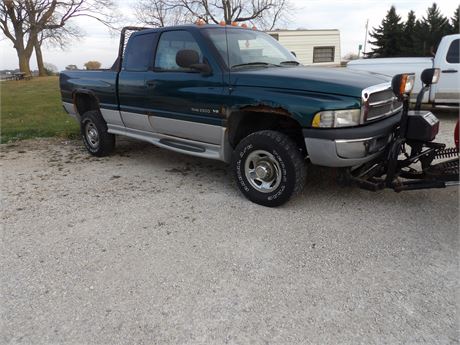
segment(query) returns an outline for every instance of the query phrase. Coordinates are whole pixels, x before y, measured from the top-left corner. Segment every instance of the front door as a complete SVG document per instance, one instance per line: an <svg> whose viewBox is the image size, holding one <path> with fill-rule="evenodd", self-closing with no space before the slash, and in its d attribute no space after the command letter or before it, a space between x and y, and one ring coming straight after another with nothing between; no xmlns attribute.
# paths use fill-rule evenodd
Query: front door
<svg viewBox="0 0 460 345"><path fill-rule="evenodd" d="M219 66L206 51L206 46L197 32L196 38L190 31L180 30L164 31L159 38L155 56L153 70L146 73L145 82L149 91L146 100L146 105L148 109L149 121L153 131L170 136L213 144L221 144L223 129L222 99L225 93L222 73ZM197 51L201 63L208 63L212 69L212 73L207 75L192 69L179 67L176 62L176 56L179 51L184 49Z"/></svg>

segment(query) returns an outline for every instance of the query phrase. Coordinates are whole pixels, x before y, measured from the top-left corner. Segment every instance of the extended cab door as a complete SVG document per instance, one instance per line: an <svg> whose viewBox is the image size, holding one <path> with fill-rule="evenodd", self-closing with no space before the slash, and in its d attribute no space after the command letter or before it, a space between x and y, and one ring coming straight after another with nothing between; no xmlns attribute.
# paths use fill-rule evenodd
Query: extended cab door
<svg viewBox="0 0 460 345"><path fill-rule="evenodd" d="M120 111L123 123L127 128L145 131L151 131L151 127L148 120L147 101L149 96L150 90L146 83L146 75L149 69L153 68L153 61L154 51L158 36L158 32L142 32L133 34L128 43L123 61L122 69L119 74L118 85L118 92Z"/></svg>
<svg viewBox="0 0 460 345"><path fill-rule="evenodd" d="M437 67L441 69L440 81L432 87L431 99L433 99L433 95L435 103L458 103L460 98L460 60L459 62L460 35L451 35L443 38L439 47L435 58L434 67Z"/></svg>
<svg viewBox="0 0 460 345"><path fill-rule="evenodd" d="M214 61L213 57L207 50L206 42L199 33L183 29L176 29L162 32L157 45L153 70L146 73L146 84L149 92L145 101L149 114L149 122L154 132L185 139L212 144L221 144L223 133L222 99L224 92L223 76L218 64ZM204 74L196 70L179 67L176 61L176 55L181 50L193 50L197 52L201 63L206 63L211 67L212 73Z"/></svg>

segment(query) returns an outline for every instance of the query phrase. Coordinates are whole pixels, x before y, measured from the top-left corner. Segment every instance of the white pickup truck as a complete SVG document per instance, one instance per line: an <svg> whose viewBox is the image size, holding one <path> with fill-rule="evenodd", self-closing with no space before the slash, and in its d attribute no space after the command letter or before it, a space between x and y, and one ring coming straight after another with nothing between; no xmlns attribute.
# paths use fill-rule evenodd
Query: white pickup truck
<svg viewBox="0 0 460 345"><path fill-rule="evenodd" d="M434 105L445 105L458 106L460 99L460 65L459 60L460 34L443 36L434 58L426 57L402 58L384 58L362 59L352 61L347 64L347 68L355 70L362 70L374 73L392 76L402 73L415 73L416 77L416 83L410 100L414 102L417 96L417 91L421 89L420 73L427 68L439 68L441 72L440 78L438 83L431 86L430 91L425 94L422 103L430 103Z"/></svg>

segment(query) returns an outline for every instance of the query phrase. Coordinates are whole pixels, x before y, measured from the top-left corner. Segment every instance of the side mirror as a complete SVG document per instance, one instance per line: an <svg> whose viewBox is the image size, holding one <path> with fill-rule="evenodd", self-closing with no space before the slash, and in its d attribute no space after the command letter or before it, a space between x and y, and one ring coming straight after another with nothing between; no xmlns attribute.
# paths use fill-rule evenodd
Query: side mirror
<svg viewBox="0 0 460 345"><path fill-rule="evenodd" d="M291 51L291 54L296 57L297 57L296 53L293 51Z"/></svg>
<svg viewBox="0 0 460 345"><path fill-rule="evenodd" d="M176 64L181 67L184 68L191 68L192 65L199 64L199 53L194 50L189 50L183 49L185 50L179 50L176 55Z"/></svg>
<svg viewBox="0 0 460 345"><path fill-rule="evenodd" d="M424 85L428 85L435 84L439 81L440 73L440 69L438 68L429 68L431 69L426 69L422 72L421 77L422 82Z"/></svg>
<svg viewBox="0 0 460 345"><path fill-rule="evenodd" d="M399 74L394 76L391 83L392 89L394 93L398 98L398 99L402 100L405 96L410 94L414 86L415 80L415 76L412 72L411 74Z"/></svg>
<svg viewBox="0 0 460 345"><path fill-rule="evenodd" d="M199 55L197 51L193 50L185 49L177 52L176 57L176 63L179 67L193 69L198 71L208 76L212 72L211 68L208 64L204 63L200 63Z"/></svg>

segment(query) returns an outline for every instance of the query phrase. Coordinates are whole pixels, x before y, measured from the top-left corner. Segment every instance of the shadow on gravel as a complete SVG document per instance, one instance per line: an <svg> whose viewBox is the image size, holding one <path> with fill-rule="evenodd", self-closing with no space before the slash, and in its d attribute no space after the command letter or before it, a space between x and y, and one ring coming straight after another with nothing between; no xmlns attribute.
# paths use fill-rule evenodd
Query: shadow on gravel
<svg viewBox="0 0 460 345"><path fill-rule="evenodd" d="M150 144L123 138L117 142L117 146L112 156L125 157L136 160L141 160L158 168L163 168L165 172L187 178L189 184L200 184L204 185L210 181L218 182L222 187L222 191L229 189L238 190L230 166L223 162L185 155L156 147ZM337 169L324 168L307 164L307 179L304 191L296 200L322 195L352 194L358 188L339 186L336 181L337 173Z"/></svg>
<svg viewBox="0 0 460 345"><path fill-rule="evenodd" d="M230 197L237 195L243 200L244 198L239 192L229 165L223 162L185 155L160 148L150 144L126 138L117 137L117 145L112 157L119 157L122 161L120 165L128 166L132 164L143 165L147 168L152 167L152 178L155 178L155 170L163 171L168 175L180 177L179 186L186 184L199 193L203 188L213 184L212 190L217 193L224 193ZM418 204L423 203L428 191L410 192L398 194L390 190L385 190L374 192L363 190L356 187L343 187L337 184L337 170L315 166L308 164L307 169L307 180L303 192L286 205L287 207L304 208L310 207L316 202L342 206L348 204L354 204L358 202L371 203L378 206L386 207L396 203L406 202ZM110 161L110 157L104 157L103 161ZM451 113L446 117L451 118Z"/></svg>

